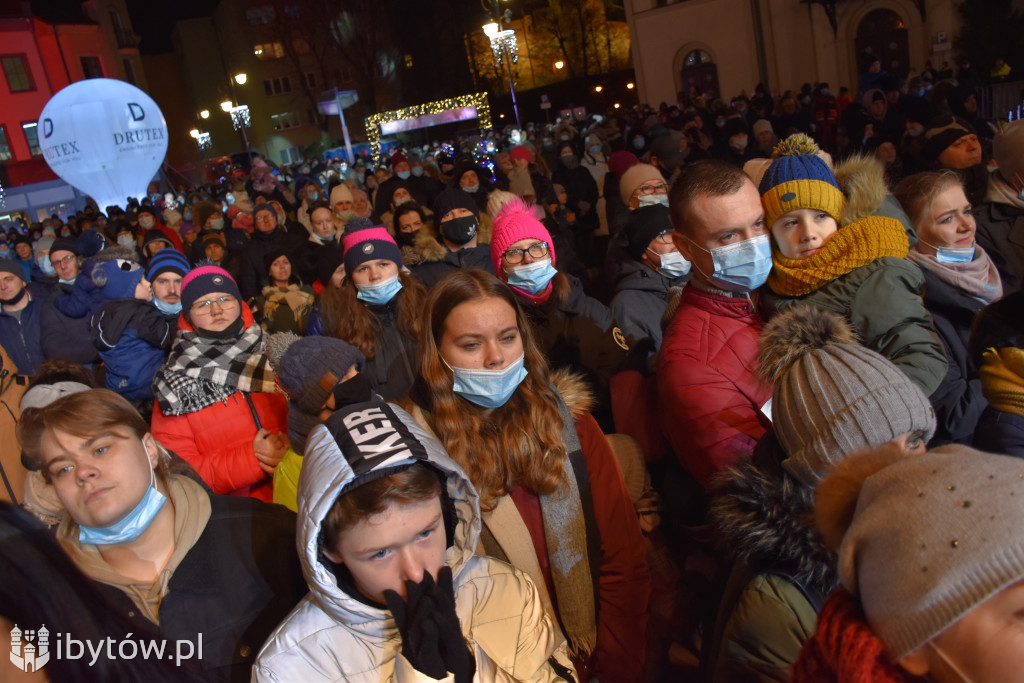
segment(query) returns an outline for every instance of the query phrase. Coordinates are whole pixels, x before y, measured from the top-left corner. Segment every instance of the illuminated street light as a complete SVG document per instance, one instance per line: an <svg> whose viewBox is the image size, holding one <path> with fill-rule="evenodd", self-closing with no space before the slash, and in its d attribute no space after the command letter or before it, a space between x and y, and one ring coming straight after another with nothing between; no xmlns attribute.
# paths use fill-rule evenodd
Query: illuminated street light
<svg viewBox="0 0 1024 683"><path fill-rule="evenodd" d="M200 132L198 129L191 129L189 133L192 138L198 139Z"/></svg>
<svg viewBox="0 0 1024 683"><path fill-rule="evenodd" d="M229 100L225 100L220 103L220 108L226 113L230 112L233 107L233 102Z"/></svg>
<svg viewBox="0 0 1024 683"><path fill-rule="evenodd" d="M210 115L210 114L209 110L205 109L199 112L199 114L202 119L208 119Z"/></svg>
<svg viewBox="0 0 1024 683"><path fill-rule="evenodd" d="M626 84L627 89L631 89L630 90L634 89L635 86L634 83L630 82Z"/></svg>
<svg viewBox="0 0 1024 683"><path fill-rule="evenodd" d="M618 103L614 103L614 105L613 105L615 109L619 109L620 108L620 104Z"/></svg>
<svg viewBox="0 0 1024 683"><path fill-rule="evenodd" d="M561 70L565 65L563 61L559 60L554 63L554 68L557 70Z"/></svg>
<svg viewBox="0 0 1024 683"><path fill-rule="evenodd" d="M235 82L240 85L244 85L247 80L247 73L239 73L234 76Z"/></svg>
<svg viewBox="0 0 1024 683"><path fill-rule="evenodd" d="M602 92L603 88L603 87L599 85L594 87L594 89L596 93L598 93Z"/></svg>
<svg viewBox="0 0 1024 683"><path fill-rule="evenodd" d="M517 127L520 127L520 119L516 101L515 86L512 64L518 61L517 50L517 43L515 31L511 29L501 30L499 24L492 22L481 27L489 39L493 57L498 65L503 65L507 68L511 98Z"/></svg>
<svg viewBox="0 0 1024 683"><path fill-rule="evenodd" d="M488 39L492 39L500 32L500 27L498 23L492 22L491 23L485 24L482 28L485 35Z"/></svg>

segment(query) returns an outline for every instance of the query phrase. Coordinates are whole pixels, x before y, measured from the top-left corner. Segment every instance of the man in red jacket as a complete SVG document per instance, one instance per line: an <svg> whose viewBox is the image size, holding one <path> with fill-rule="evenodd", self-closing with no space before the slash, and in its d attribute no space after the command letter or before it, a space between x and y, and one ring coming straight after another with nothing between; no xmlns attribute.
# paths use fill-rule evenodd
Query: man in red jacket
<svg viewBox="0 0 1024 683"><path fill-rule="evenodd" d="M759 194L751 180L736 167L716 161L700 161L685 168L670 191L670 209L675 232L673 240L678 251L692 264L691 279L683 290L677 310L665 332L658 362L658 397L660 426L684 468L706 487L712 475L753 452L754 447L770 423L770 387L762 385L757 374L758 342L762 323L750 294L763 284L772 266L769 238Z"/></svg>

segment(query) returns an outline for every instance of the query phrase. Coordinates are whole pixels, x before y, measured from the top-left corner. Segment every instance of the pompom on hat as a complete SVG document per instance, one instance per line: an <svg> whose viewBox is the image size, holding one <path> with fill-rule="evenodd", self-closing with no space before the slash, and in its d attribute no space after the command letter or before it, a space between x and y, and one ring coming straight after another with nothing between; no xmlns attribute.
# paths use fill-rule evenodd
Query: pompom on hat
<svg viewBox="0 0 1024 683"><path fill-rule="evenodd" d="M507 278L501 266L502 258L511 245L521 240L531 238L547 242L552 265L556 264L555 248L550 233L536 217L532 206L517 197L507 202L495 218L491 245L491 257L495 272L499 274L499 279L506 280Z"/></svg>
<svg viewBox="0 0 1024 683"><path fill-rule="evenodd" d="M761 180L759 189L766 214L765 221L769 228L782 215L797 209L813 209L823 211L839 222L845 199L837 181L830 168L818 155L819 149L812 139L802 133L788 137L779 143L773 152L773 160Z"/></svg>

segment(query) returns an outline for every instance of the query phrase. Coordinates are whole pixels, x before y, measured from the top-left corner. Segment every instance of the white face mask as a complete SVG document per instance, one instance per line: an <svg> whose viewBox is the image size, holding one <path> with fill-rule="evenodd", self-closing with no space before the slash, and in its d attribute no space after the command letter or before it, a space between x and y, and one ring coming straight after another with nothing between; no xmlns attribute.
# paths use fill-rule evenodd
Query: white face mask
<svg viewBox="0 0 1024 683"><path fill-rule="evenodd" d="M637 196L639 207L643 207L657 205L668 207L669 203L667 194L652 194L648 195L643 195Z"/></svg>
<svg viewBox="0 0 1024 683"><path fill-rule="evenodd" d="M662 275L673 279L688 274L691 268L691 263L682 256L681 253L676 250L659 255L661 264L658 270ZM657 253L649 249L652 253Z"/></svg>

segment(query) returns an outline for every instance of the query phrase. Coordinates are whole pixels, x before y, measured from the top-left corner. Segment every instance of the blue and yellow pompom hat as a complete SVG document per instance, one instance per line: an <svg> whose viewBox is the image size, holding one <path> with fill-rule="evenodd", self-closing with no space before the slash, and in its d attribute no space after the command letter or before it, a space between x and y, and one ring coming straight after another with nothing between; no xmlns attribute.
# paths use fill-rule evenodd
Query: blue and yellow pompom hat
<svg viewBox="0 0 1024 683"><path fill-rule="evenodd" d="M766 214L765 221L769 227L782 215L795 209L814 209L824 211L839 222L844 203L844 196L832 171L823 159L818 156L819 148L813 140L804 134L794 134L781 141L772 152L773 161L761 180L759 189Z"/></svg>

